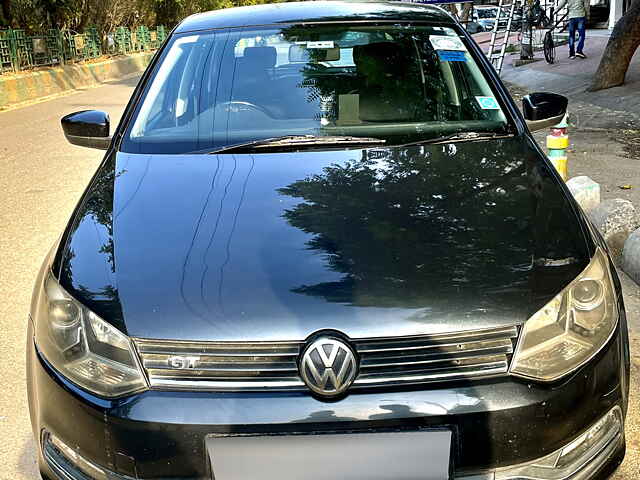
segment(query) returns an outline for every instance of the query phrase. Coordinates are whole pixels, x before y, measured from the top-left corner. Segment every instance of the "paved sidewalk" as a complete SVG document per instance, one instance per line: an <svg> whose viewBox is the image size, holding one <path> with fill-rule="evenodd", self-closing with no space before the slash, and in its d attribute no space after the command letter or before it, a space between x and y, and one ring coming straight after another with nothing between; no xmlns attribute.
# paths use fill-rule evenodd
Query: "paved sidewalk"
<svg viewBox="0 0 640 480"><path fill-rule="evenodd" d="M507 83L515 85L527 91L547 91L567 95L570 99L570 110L573 115L572 123L585 128L625 129L640 129L640 53L636 51L627 74L625 85L597 92L586 92L599 63L609 37L609 30L589 30L584 51L588 56L587 60L576 59L572 60L568 59L568 46L559 46L556 50L556 64L549 65L544 60L542 52L535 52L540 61L515 68L512 63L513 59L519 58L519 53L506 56L501 78Z"/></svg>
<svg viewBox="0 0 640 480"><path fill-rule="evenodd" d="M478 44L485 54L487 54L489 50L492 36L492 32L480 32L472 35L474 41ZM516 31L510 33L509 38L509 45L518 45L519 41L520 33ZM497 38L497 42L501 39L504 34L501 32Z"/></svg>
<svg viewBox="0 0 640 480"><path fill-rule="evenodd" d="M620 198L628 200L640 209L640 130L626 128L620 129L597 128L575 125L575 120L569 130L570 145L568 151L568 165L569 177L587 175L600 184L602 200ZM570 96L571 117L576 120L579 116L575 114L576 108L581 117L588 120L603 111L612 112L587 103L576 107L573 96ZM521 98L530 90L510 84L508 89L518 106L522 104ZM535 138L543 150L546 151L546 140L549 130L545 129L534 133Z"/></svg>

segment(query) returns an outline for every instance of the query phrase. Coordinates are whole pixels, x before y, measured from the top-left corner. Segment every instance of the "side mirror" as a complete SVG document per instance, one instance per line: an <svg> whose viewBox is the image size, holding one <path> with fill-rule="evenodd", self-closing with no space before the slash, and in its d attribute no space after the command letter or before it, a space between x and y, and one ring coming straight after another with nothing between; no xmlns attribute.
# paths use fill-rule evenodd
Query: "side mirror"
<svg viewBox="0 0 640 480"><path fill-rule="evenodd" d="M534 131L553 126L561 122L567 112L568 103L568 99L564 96L552 93L540 92L533 93L523 97L523 110L524 116L530 131Z"/></svg>
<svg viewBox="0 0 640 480"><path fill-rule="evenodd" d="M109 115L105 112L97 110L84 110L86 111L75 112L65 116L61 119L61 123L66 139L72 144L80 146L105 150L108 148L111 141L110 133L110 122Z"/></svg>

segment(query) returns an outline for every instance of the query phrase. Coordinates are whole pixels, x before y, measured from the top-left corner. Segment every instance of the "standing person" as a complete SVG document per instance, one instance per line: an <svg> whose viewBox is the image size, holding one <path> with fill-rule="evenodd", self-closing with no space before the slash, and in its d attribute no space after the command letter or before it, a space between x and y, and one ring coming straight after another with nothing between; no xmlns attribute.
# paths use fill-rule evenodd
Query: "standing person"
<svg viewBox="0 0 640 480"><path fill-rule="evenodd" d="M569 33L569 58L574 59L578 57L586 60L586 56L583 51L586 35L586 26L587 8L585 5L586 0L561 0L556 8L558 12L566 5L568 5L569 17L569 25L568 29ZM577 29L579 36L577 50L575 44L575 35Z"/></svg>

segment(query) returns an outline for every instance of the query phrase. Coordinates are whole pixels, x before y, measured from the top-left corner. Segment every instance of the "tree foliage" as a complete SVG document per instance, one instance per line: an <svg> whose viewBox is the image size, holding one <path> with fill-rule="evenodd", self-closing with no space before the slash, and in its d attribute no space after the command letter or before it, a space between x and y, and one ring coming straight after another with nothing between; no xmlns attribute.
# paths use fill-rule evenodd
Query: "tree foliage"
<svg viewBox="0 0 640 480"><path fill-rule="evenodd" d="M170 28L185 17L194 13L230 7L266 3L270 0L2 0L0 4L0 27L21 28L33 33L52 28L67 29L81 32L89 26L96 26L103 35L120 25L131 27L142 25L164 25Z"/></svg>

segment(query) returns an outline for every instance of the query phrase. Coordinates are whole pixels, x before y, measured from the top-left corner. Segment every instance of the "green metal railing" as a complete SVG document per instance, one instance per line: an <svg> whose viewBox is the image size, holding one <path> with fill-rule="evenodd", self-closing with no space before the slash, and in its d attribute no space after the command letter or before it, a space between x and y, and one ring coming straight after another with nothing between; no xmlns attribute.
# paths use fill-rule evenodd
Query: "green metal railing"
<svg viewBox="0 0 640 480"><path fill-rule="evenodd" d="M0 73L21 71L43 66L49 66L65 64L89 60L107 54L125 54L139 52L150 51L158 48L166 38L166 31L164 26L157 26L153 31L145 26L140 26L133 30L126 27L119 27L113 32L107 35L106 40L103 44L96 28L91 27L84 33L80 33L69 30L50 29L45 32L32 35L27 35L24 30L16 29L0 30Z"/></svg>

